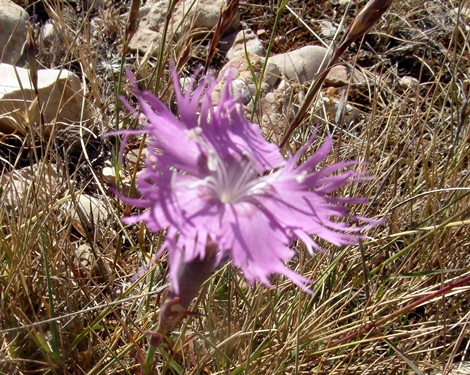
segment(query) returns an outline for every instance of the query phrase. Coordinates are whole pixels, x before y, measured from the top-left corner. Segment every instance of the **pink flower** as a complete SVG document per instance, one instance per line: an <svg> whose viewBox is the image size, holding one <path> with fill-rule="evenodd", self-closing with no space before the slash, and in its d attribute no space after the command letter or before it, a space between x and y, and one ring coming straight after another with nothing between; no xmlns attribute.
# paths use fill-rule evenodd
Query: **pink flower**
<svg viewBox="0 0 470 375"><path fill-rule="evenodd" d="M138 189L143 199L125 199L129 203L146 209L141 213L124 219L129 224L143 221L152 232L167 229L165 241L157 256L164 250L169 250L170 276L176 296L179 290L178 270L184 264L197 259L204 259L209 245L217 245L216 265L229 257L234 265L240 269L250 283L258 281L270 287L269 275L282 274L306 291L310 281L285 265L296 253L290 246L296 238L302 240L311 254L320 248L315 239L320 238L338 246L355 244L360 236L359 232L380 222L350 215L346 205L366 202L361 198L335 197L335 191L349 184L366 180L360 173L349 169L357 162L341 162L322 169L317 168L332 148L332 139L328 138L314 155L301 164L298 159L312 143L313 138L293 156L284 159L277 145L265 140L258 125L249 122L243 115L241 104L230 93L230 77L215 107L210 99L216 83L205 75L200 84L194 87L194 81L183 94L178 82L178 78L175 72L173 77L179 114L174 114L150 92L140 92L134 82L134 91L144 118L145 129L141 133L148 133L148 153L145 170L138 176ZM351 221L364 223L358 226L350 226ZM127 136L136 132L120 131Z"/></svg>

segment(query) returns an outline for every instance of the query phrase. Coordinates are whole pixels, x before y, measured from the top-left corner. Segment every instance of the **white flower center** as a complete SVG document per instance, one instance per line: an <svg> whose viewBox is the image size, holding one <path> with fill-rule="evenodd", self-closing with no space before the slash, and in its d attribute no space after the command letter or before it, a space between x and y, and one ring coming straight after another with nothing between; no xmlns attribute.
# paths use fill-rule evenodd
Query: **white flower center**
<svg viewBox="0 0 470 375"><path fill-rule="evenodd" d="M203 196L207 199L217 199L223 203L234 203L239 201L252 195L265 193L270 180L276 175L276 173L266 176L261 176L255 167L253 159L248 152L236 153L232 155L220 155L213 147L210 143L206 142L201 135L202 129L199 126L187 131L187 139L198 143L205 152L205 162L209 173L203 178L187 187L192 189L199 187L204 187Z"/></svg>
<svg viewBox="0 0 470 375"><path fill-rule="evenodd" d="M223 203L234 203L239 201L245 197L255 194L263 192L263 188L267 185L264 178L260 177L254 167L254 163L248 154L225 158L227 160L223 160L215 150L211 149L208 153L207 158L207 167L211 173L204 179L205 183L204 185L208 187L213 191L215 196Z"/></svg>

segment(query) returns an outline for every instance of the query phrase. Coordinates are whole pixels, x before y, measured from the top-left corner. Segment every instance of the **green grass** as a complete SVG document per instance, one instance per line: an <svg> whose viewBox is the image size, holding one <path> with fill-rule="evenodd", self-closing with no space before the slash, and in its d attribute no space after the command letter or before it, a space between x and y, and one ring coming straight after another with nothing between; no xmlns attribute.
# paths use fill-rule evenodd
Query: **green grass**
<svg viewBox="0 0 470 375"><path fill-rule="evenodd" d="M374 80L368 89L349 87L349 101L364 112L355 124L323 122L318 125L319 140L330 131L335 138L334 149L326 163L352 159L369 163L363 167L374 179L345 190L345 194L368 197L370 203L355 208L357 214L388 219L384 225L366 233L371 237L360 245L338 249L325 244L325 253L311 258L301 246L292 268L315 281L313 295L306 294L283 278L273 278L275 289L247 285L240 273L228 264L216 272L204 286L192 309L201 314L188 317L163 346L157 356L156 374L405 374L450 369L453 363L469 361L470 287L465 283L408 311L407 306L469 275L470 253L470 143L468 99L470 58L467 19L452 22L449 10L465 3L415 0L395 3L374 28L343 56L348 62L366 65ZM129 207L115 198L102 178L103 166L120 168L115 177L123 189L132 192L139 163L117 167L115 141L92 138L87 147L68 153L50 142L41 153L19 153L14 148L6 163L11 136L0 138L2 168L0 174L3 193L13 186L11 169L38 164L28 178L28 190L11 205L0 199L0 374L138 374L139 365L136 358L145 354L147 343L144 331L154 328L166 282L167 266L165 257L158 261L146 277L131 285L128 279L158 248L164 235L151 233L143 226L124 226L118 219L129 213ZM92 127L98 137L112 128L139 126L120 105L116 93L131 97L120 63L127 20L113 5L96 13L52 1L42 0L46 13L60 25L61 43L47 47L39 45L38 63L45 67L57 66L73 70L87 83L85 92L92 114ZM190 35L176 36L169 31L157 57L126 53L123 61L137 75L140 85L153 91L171 106L173 101L168 71L170 59L185 73L204 60L199 45L207 45L209 39L190 41ZM277 18L273 34L297 33L287 21L293 11L306 22L311 16L298 1L289 0L289 12L267 2L257 6L241 0L242 12L259 12L259 25ZM98 198L110 214L106 220L71 214L82 192ZM312 127L310 120L303 121L286 148L297 149ZM408 74L422 80L419 91L400 86L399 79ZM350 24L356 9L339 8L336 18ZM98 14L101 33L91 34L90 20ZM295 110L302 104L295 94L286 106ZM31 147L31 138L22 138L19 148ZM56 169L57 182L50 183L51 169ZM132 143L136 151L144 144L138 138ZM276 35L269 35L271 45L275 43ZM81 133L86 144L89 133ZM297 94L309 88L299 87Z"/></svg>

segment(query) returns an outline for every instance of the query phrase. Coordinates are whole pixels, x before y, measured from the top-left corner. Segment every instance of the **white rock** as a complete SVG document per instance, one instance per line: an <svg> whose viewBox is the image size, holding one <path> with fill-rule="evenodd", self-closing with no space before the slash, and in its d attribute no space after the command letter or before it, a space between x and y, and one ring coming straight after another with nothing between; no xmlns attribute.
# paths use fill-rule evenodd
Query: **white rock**
<svg viewBox="0 0 470 375"><path fill-rule="evenodd" d="M22 49L27 37L26 21L28 20L28 14L19 6L9 0L0 0L0 63L16 64L20 58L22 53Z"/></svg>
<svg viewBox="0 0 470 375"><path fill-rule="evenodd" d="M282 92L289 91L289 93L292 89L292 85L286 80L282 79L279 84L277 88L278 91Z"/></svg>
<svg viewBox="0 0 470 375"><path fill-rule="evenodd" d="M334 37L338 30L338 29L331 21L327 20L320 20L319 22L321 30L321 35L327 39L330 39Z"/></svg>
<svg viewBox="0 0 470 375"><path fill-rule="evenodd" d="M264 99L267 100L265 101L271 104L275 103L276 98L274 93L272 92L268 93L267 93Z"/></svg>
<svg viewBox="0 0 470 375"><path fill-rule="evenodd" d="M255 93L255 87L251 69L253 69L256 79L259 80L264 63L264 59L252 53L248 53L249 64L245 55L239 55L229 62L221 69L220 76L224 77L217 86L212 98L214 103L216 103L219 93L219 91L225 84L227 74L231 73L233 81L232 85L235 84L237 92L242 94L244 103L246 104L246 100L251 98ZM280 76L280 71L278 67L269 61L264 72L264 78L260 90L266 92L275 86ZM250 98L246 96L250 94Z"/></svg>
<svg viewBox="0 0 470 375"><path fill-rule="evenodd" d="M180 0L176 6L169 27L168 35L187 35L195 32L204 36L214 29L218 21L221 8L225 0ZM131 50L154 54L158 52L160 44L161 34L166 18L169 0L161 0L142 8L146 8L139 13L141 18L138 29L128 46ZM240 26L240 19L238 11L228 28L227 33L233 32Z"/></svg>
<svg viewBox="0 0 470 375"><path fill-rule="evenodd" d="M38 71L38 88L40 101L45 124L45 135L49 134L54 124L60 130L67 129L68 125L82 123L90 118L86 105L84 106L80 78L68 70L48 69ZM39 132L40 114L39 108L30 78L30 74L27 69L19 68L6 64L0 64L0 131L6 133L17 132L21 134L26 134L30 125L33 130Z"/></svg>
<svg viewBox="0 0 470 375"><path fill-rule="evenodd" d="M288 79L302 84L313 80L321 70L325 68L327 64L331 54L326 48L318 46L306 46L299 49L282 54L271 56L268 60L277 65L283 75Z"/></svg>
<svg viewBox="0 0 470 375"><path fill-rule="evenodd" d="M412 90L410 91L415 92L419 87L419 82L416 78L409 76L406 76L399 78L399 83L402 88L405 89Z"/></svg>
<svg viewBox="0 0 470 375"><path fill-rule="evenodd" d="M244 104L248 103L251 99L252 98L252 94L249 86L246 80L242 79L234 79L231 83L231 88L233 96L241 99Z"/></svg>
<svg viewBox="0 0 470 375"><path fill-rule="evenodd" d="M221 39L219 49L224 52L227 51L227 57L230 61L237 56L245 54L245 51L263 57L266 55L266 51L264 47L256 34L250 29L245 29L232 34L226 37Z"/></svg>
<svg viewBox="0 0 470 375"><path fill-rule="evenodd" d="M102 225L106 223L112 215L110 208L102 201L92 196L85 194L76 194L76 207L73 201L68 202L64 207L71 216L73 223L81 226L82 222L81 218L87 222L85 223L91 226Z"/></svg>
<svg viewBox="0 0 470 375"><path fill-rule="evenodd" d="M49 20L41 27L40 36L40 38L42 42L45 46L49 46L54 43L56 43L60 40L59 36L59 32L57 26L56 26L54 21L50 20Z"/></svg>
<svg viewBox="0 0 470 375"><path fill-rule="evenodd" d="M104 182L108 184L115 184L116 182L116 172L114 167L104 167L102 170L102 177ZM121 179L123 176L123 174L121 170L119 172Z"/></svg>

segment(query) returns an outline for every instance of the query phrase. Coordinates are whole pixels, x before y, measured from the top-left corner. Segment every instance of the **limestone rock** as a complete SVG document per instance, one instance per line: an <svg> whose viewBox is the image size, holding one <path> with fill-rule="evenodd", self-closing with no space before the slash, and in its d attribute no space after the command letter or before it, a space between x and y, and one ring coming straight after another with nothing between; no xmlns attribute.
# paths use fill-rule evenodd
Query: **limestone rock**
<svg viewBox="0 0 470 375"><path fill-rule="evenodd" d="M325 68L327 64L331 54L328 49L318 46L307 46L282 54L280 54L269 57L269 61L275 64L279 67L282 74L289 80L302 84L313 80L321 70Z"/></svg>
<svg viewBox="0 0 470 375"><path fill-rule="evenodd" d="M113 185L116 181L116 173L114 168L110 166L107 166L103 168L102 173L102 177L104 182L111 185L112 183Z"/></svg>
<svg viewBox="0 0 470 375"><path fill-rule="evenodd" d="M338 30L338 27L328 20L319 20L318 22L320 26L321 31L321 35L326 39L333 39L336 34Z"/></svg>
<svg viewBox="0 0 470 375"><path fill-rule="evenodd" d="M176 35L180 37L193 37L199 34L204 36L216 26L224 0L182 0L177 3L169 25L168 36ZM140 21L138 29L128 46L131 50L146 53L157 54L162 34L161 34L166 18L169 0L160 0L143 7L140 11ZM227 32L233 32L240 26L240 20L238 12Z"/></svg>
<svg viewBox="0 0 470 375"><path fill-rule="evenodd" d="M246 104L253 98L256 93L256 85L254 81L251 69L253 69L257 81L260 77L264 62L264 59L252 53L248 53L249 63L245 54L237 56L223 67L220 73L222 79L214 91L212 99L215 105L219 96L219 92L225 84L226 80L225 77L230 73L232 77L232 89L235 96L241 97L244 104ZM276 84L280 77L280 69L269 61L265 71L263 81L261 84L261 91L265 93L271 90Z"/></svg>
<svg viewBox="0 0 470 375"><path fill-rule="evenodd" d="M113 217L111 208L102 200L86 194L76 194L75 201L70 200L62 206L62 211L71 217L73 227L84 236L86 236L85 230L87 229L93 231L97 236L102 231L104 232L109 229L109 220Z"/></svg>
<svg viewBox="0 0 470 375"><path fill-rule="evenodd" d="M83 107L83 99L80 78L68 70L47 69L38 71L38 85L39 97L45 124L44 135L48 136L54 125L60 130L65 129L72 124L82 123L89 119L88 109ZM30 74L27 69L17 68L7 64L0 64L0 132L7 133L17 133L24 134L28 133L28 128L42 135L39 127L40 119L40 107L37 101L30 78Z"/></svg>
<svg viewBox="0 0 470 375"><path fill-rule="evenodd" d="M10 0L0 0L0 63L16 64L20 58L22 53L22 49L27 37L26 21L28 20L28 16L27 12Z"/></svg>
<svg viewBox="0 0 470 375"><path fill-rule="evenodd" d="M283 79L277 87L260 98L258 112L262 116L256 120L259 121L261 127L264 135L269 140L279 144L290 120L295 114L294 108L291 103L293 99L293 93L294 93L292 85ZM247 109L251 111L253 108L250 104Z"/></svg>
<svg viewBox="0 0 470 375"><path fill-rule="evenodd" d="M230 61L237 56L245 54L245 50L250 53L263 57L266 55L266 51L264 47L256 34L250 29L244 29L221 39L219 46L220 50L227 53L227 57Z"/></svg>
<svg viewBox="0 0 470 375"><path fill-rule="evenodd" d="M41 28L39 36L41 42L43 46L50 47L54 44L60 44L60 29L56 22L52 20L49 20L43 24Z"/></svg>
<svg viewBox="0 0 470 375"><path fill-rule="evenodd" d="M153 31L149 29L139 29L132 38L129 44L129 48L133 51L139 52L141 53L145 53L149 52L155 54L158 52L159 45L161 40L161 35L159 32Z"/></svg>
<svg viewBox="0 0 470 375"><path fill-rule="evenodd" d="M261 118L257 119L261 127L266 138L276 143L280 142L290 121L294 118L298 108L294 103L302 103L307 87L302 87L285 80L282 80L280 84L270 92L260 98L258 111L256 112L261 114ZM360 110L346 102L346 89L339 89L331 87L323 91L323 94L315 105L315 110L313 114L313 123L317 124L336 123L340 121L346 124L350 124L356 122L361 114ZM254 110L250 103L247 107L248 110Z"/></svg>
<svg viewBox="0 0 470 375"><path fill-rule="evenodd" d="M363 73L356 69L348 66L342 65L337 65L332 68L327 75L325 79L325 85L330 86L337 87L346 86L350 84L357 85L365 84L367 81L366 77Z"/></svg>
<svg viewBox="0 0 470 375"><path fill-rule="evenodd" d="M184 17L192 18L192 30L201 29L204 31L208 31L215 27L218 21L220 15L220 11L226 0L184 0L179 3L179 7L177 11L177 20L182 21ZM240 19L237 11L237 15L227 29L232 32L239 27Z"/></svg>
<svg viewBox="0 0 470 375"><path fill-rule="evenodd" d="M419 82L416 78L409 76L406 76L399 78L399 83L400 87L404 90L409 90L412 92L416 92L419 88Z"/></svg>

